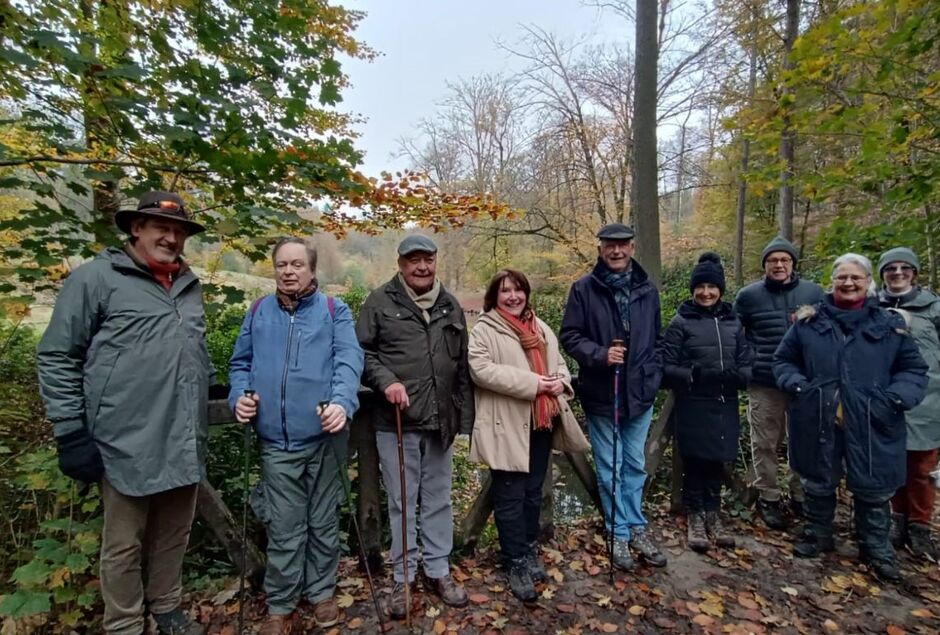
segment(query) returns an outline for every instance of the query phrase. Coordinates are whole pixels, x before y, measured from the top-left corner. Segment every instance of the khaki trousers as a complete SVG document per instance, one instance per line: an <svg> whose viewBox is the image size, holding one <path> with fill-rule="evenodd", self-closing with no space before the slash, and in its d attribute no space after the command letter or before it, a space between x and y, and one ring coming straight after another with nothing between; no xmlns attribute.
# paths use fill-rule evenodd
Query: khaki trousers
<svg viewBox="0 0 940 635"><path fill-rule="evenodd" d="M779 501L781 497L781 491L778 485L778 448L787 438L787 411L790 397L778 389L752 384L748 389L749 402L747 413L750 430L752 458L752 485L757 488L761 499L772 502ZM802 501L804 497L799 477L796 473L790 472L789 477L789 492L792 500Z"/></svg>
<svg viewBox="0 0 940 635"><path fill-rule="evenodd" d="M105 607L103 624L105 633L113 635L140 635L145 625L144 602L151 613L168 613L180 605L182 564L195 511L197 484L141 497L126 496L115 489L104 478L101 485L104 514L101 553L101 589Z"/></svg>

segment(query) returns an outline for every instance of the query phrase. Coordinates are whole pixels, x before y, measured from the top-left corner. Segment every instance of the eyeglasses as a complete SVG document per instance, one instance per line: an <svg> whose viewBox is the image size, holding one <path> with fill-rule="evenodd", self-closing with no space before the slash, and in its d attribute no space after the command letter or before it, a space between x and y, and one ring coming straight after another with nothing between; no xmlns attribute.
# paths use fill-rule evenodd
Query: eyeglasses
<svg viewBox="0 0 940 635"><path fill-rule="evenodd" d="M785 257L783 258L769 258L765 261L771 265L785 265L790 264L794 261L790 258Z"/></svg>
<svg viewBox="0 0 940 635"><path fill-rule="evenodd" d="M882 270L883 273L905 273L913 271L914 267L910 265L905 264L901 265L886 266Z"/></svg>
<svg viewBox="0 0 940 635"><path fill-rule="evenodd" d="M869 276L848 275L840 275L833 277L833 280L838 283L844 283L850 281L854 283L860 283L866 281Z"/></svg>
<svg viewBox="0 0 940 635"><path fill-rule="evenodd" d="M138 212L147 209L155 209L167 210L173 212L181 212L185 213L185 209L183 205L175 201L169 200L163 200L149 203L144 207L138 207Z"/></svg>

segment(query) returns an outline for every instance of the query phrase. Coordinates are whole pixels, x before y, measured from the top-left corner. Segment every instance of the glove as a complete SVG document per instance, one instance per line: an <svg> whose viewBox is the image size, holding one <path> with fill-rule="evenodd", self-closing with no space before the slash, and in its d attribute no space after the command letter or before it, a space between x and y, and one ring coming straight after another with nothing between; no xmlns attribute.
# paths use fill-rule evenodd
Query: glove
<svg viewBox="0 0 940 635"><path fill-rule="evenodd" d="M59 467L63 474L73 479L86 483L94 483L100 481L104 474L104 468L102 459L99 449L85 427L57 438Z"/></svg>

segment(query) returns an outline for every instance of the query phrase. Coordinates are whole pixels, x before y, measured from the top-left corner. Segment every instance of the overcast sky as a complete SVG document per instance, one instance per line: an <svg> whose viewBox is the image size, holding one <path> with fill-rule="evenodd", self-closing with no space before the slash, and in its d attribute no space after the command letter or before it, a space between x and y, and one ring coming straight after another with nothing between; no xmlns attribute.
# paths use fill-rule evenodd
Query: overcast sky
<svg viewBox="0 0 940 635"><path fill-rule="evenodd" d="M356 145L366 153L363 172L376 177L380 171L406 168L405 159L391 158L398 151L397 140L403 136L412 136L418 120L435 114L436 105L446 94L446 82L484 73L515 72L521 63L499 48L498 43L516 44L521 36L521 25L533 25L572 41L586 37L598 44L621 40L632 41L632 31L623 18L585 5L579 0L343 0L342 5L368 12L355 35L381 54L374 62L347 61L344 66L354 86L344 92L342 110L363 115L369 120L358 128L362 134Z"/></svg>

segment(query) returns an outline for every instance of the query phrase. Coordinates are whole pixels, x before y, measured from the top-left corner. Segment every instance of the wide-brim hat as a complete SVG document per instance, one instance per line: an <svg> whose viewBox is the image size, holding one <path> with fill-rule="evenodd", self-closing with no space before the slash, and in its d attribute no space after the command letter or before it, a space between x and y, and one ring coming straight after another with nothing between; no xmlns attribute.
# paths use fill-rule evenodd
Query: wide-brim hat
<svg viewBox="0 0 940 635"><path fill-rule="evenodd" d="M152 191L145 194L140 198L137 208L120 210L115 213L115 224L127 234L131 234L131 226L134 219L142 216L157 217L177 221L186 226L189 236L203 232L206 228L202 225L192 220L183 200L178 194L162 191Z"/></svg>

